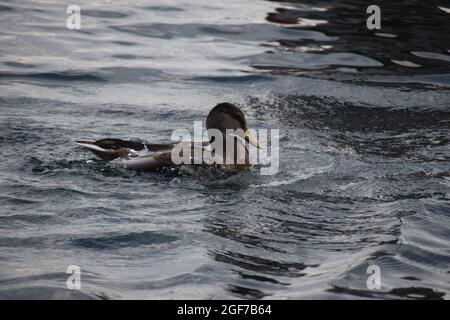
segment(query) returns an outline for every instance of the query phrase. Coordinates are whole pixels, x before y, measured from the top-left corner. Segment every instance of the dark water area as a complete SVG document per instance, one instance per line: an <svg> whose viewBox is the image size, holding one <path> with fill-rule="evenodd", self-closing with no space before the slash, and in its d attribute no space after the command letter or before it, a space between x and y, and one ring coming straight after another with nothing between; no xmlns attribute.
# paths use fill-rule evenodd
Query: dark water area
<svg viewBox="0 0 450 320"><path fill-rule="evenodd" d="M359 1L135 1L78 1L82 15L80 31L66 29L68 1L1 1L0 12L0 298L145 299L356 299L449 299L450 293L450 1L377 1L381 9L381 30L366 29L366 3ZM239 104L253 128L280 128L280 168L276 175L262 176L257 169L230 175L184 172L137 173L100 160L73 144L72 139L114 137L166 143L176 128L192 129L194 120L205 120L208 111L222 100ZM71 264L81 268L81 290L66 289L67 269ZM368 266L380 267L381 289L367 288Z"/></svg>

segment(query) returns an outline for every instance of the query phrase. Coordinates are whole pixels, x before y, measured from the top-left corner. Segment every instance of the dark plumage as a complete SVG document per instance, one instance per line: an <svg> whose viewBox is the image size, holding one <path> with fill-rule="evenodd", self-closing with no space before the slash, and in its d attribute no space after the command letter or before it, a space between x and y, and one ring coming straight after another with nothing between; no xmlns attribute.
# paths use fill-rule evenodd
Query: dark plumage
<svg viewBox="0 0 450 320"><path fill-rule="evenodd" d="M166 150L169 148L173 147L173 144L151 144L147 145L143 143L138 142L129 140L125 140L113 138L107 138L95 141L83 140L75 140L74 142L92 151L96 155L101 158L105 160L112 160L118 158L126 157L133 151L140 151L146 148L150 151L154 152Z"/></svg>
<svg viewBox="0 0 450 320"><path fill-rule="evenodd" d="M145 171L157 170L166 167L172 167L177 166L172 162L171 153L176 144L146 144L134 141L111 138L107 138L95 141L85 140L75 140L74 142L90 150L97 156L105 160L112 160L118 158L122 158L126 167L134 170ZM247 123L244 115L238 107L230 103L220 103L213 108L209 113L206 122L207 129L217 129L225 135L227 129L231 129L236 130L240 129L246 134L240 138L250 140L250 143L257 145L257 142L248 133ZM249 160L248 151L245 147L245 164L221 165L237 169L248 169L249 165ZM195 148L203 148L206 146L197 146L191 143L191 155ZM235 146L237 143L238 138L235 138ZM142 155L138 151L145 151ZM225 147L223 157L225 159Z"/></svg>
<svg viewBox="0 0 450 320"><path fill-rule="evenodd" d="M245 117L241 110L236 106L230 103L220 103L213 108L209 113L207 117L206 124L206 129L219 129L224 135L226 129L233 129L235 130L240 129L247 130L247 125Z"/></svg>

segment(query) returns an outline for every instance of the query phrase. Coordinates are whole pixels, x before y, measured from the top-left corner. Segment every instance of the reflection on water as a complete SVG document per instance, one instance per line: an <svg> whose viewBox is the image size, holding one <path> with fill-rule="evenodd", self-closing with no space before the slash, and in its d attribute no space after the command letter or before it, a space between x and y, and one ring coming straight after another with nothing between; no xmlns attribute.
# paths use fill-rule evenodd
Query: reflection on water
<svg viewBox="0 0 450 320"><path fill-rule="evenodd" d="M113 1L78 1L83 13L82 30L65 30L65 4L17 0L0 5L0 127L0 298L122 299L127 298L255 298L323 298L440 299L449 297L450 127L450 71L449 4L438 1L381 1L382 30L366 30L367 5L357 1L202 1ZM72 139L114 137L166 143L175 128L192 128L193 121L203 120L212 106L221 101L239 103L254 128L280 128L280 172L272 176L260 176L258 168L245 173L233 174L188 170L144 174L126 171L115 163L102 162L72 144ZM79 265L82 272L82 292L70 292L64 287L68 265ZM381 290L369 290L366 284L370 264L381 269Z"/></svg>
<svg viewBox="0 0 450 320"><path fill-rule="evenodd" d="M339 78L341 73L348 74L347 80L377 79L381 83L384 79L370 77L375 75L401 77L396 80L403 83L405 76L422 75L446 75L445 85L449 84L448 75L450 71L449 58L450 42L445 30L450 30L449 13L443 10L449 4L419 0L417 1L378 1L377 5L381 8L381 30L367 30L366 23L368 2L360 1L311 1L289 1L286 8L281 6L268 13L266 19L271 22L283 25L288 29L315 31L329 36L326 40L301 38L295 39L277 39L279 46L272 49L279 54L280 64L262 65L256 62L255 67L273 72L324 77ZM371 59L364 63L355 64L355 55ZM303 62L312 59L315 63L310 66ZM320 68L320 72L311 72L311 69ZM354 68L345 69L341 66L349 66Z"/></svg>

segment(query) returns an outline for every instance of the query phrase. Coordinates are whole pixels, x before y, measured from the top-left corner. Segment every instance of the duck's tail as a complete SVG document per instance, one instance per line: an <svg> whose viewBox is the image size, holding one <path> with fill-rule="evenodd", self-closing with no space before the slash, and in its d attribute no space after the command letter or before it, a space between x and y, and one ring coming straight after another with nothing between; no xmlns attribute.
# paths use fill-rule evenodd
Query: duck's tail
<svg viewBox="0 0 450 320"><path fill-rule="evenodd" d="M105 152L109 151L103 148L102 148L95 144L95 141L85 140L74 140L72 141L78 145L82 146L91 150L94 150L100 152Z"/></svg>
<svg viewBox="0 0 450 320"><path fill-rule="evenodd" d="M125 148L117 149L107 149L100 147L96 141L86 140L73 140L74 143L88 149L96 155L102 159L107 160L112 160L127 155L129 151L130 150Z"/></svg>

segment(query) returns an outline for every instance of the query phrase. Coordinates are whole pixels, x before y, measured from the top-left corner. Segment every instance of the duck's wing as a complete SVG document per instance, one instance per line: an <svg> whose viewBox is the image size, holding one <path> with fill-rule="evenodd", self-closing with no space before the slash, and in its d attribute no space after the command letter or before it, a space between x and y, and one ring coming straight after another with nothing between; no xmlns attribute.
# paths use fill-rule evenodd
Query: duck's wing
<svg viewBox="0 0 450 320"><path fill-rule="evenodd" d="M105 138L107 139L96 140L98 141L86 140L74 140L75 143L81 146L90 150L96 155L101 158L105 160L112 160L118 158L127 158L130 154L130 152L141 151L150 152L165 152L169 151L173 148L173 144L143 144L145 143L129 140L125 140L113 138Z"/></svg>
<svg viewBox="0 0 450 320"><path fill-rule="evenodd" d="M171 156L171 149L169 150L161 150L157 152L151 152L151 151L144 155L140 156L127 158L122 160L124 167L127 169L138 171L156 171L161 169L166 168L174 167Z"/></svg>
<svg viewBox="0 0 450 320"><path fill-rule="evenodd" d="M155 152L163 152L168 151L170 152L172 148L173 148L175 144L146 144L145 147L146 147L148 151Z"/></svg>
<svg viewBox="0 0 450 320"><path fill-rule="evenodd" d="M175 164L172 157L175 144L152 144L146 145L147 150L135 156L124 159L122 161L125 167L128 169L139 171L155 171L160 170L164 168L174 168L180 166L180 164ZM190 155L190 159L193 161L194 150L199 147L200 155L204 147L189 143L187 143L185 151L189 149Z"/></svg>
<svg viewBox="0 0 450 320"><path fill-rule="evenodd" d="M96 141L86 140L74 140L75 143L89 150L99 157L106 160L111 160L121 158L124 165L127 169L142 171L153 171L165 168L176 167L180 165L174 163L172 159L172 151L175 145L174 143L170 144L145 144L140 142L111 138ZM194 156L196 154L195 150L198 150L201 156L203 149L207 144L201 144L187 143L187 149L190 153L191 164L198 164ZM201 158L199 164L203 163Z"/></svg>
<svg viewBox="0 0 450 320"><path fill-rule="evenodd" d="M121 157L125 157L129 154L131 150L139 151L145 149L146 146L142 143L134 141L125 140L112 138L108 138L95 141L87 140L74 140L75 143L88 149L96 155L101 158L107 160L112 160Z"/></svg>

